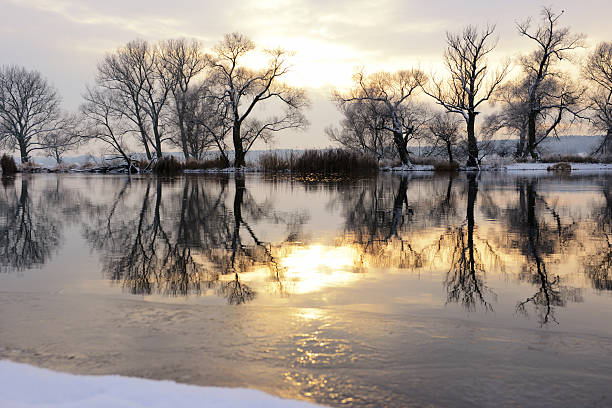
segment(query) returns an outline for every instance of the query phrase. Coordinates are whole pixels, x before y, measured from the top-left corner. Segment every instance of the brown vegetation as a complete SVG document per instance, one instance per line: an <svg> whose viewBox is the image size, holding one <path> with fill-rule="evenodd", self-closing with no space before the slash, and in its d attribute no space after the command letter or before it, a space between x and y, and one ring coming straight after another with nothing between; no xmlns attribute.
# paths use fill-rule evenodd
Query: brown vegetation
<svg viewBox="0 0 612 408"><path fill-rule="evenodd" d="M172 156L165 156L156 160L153 165L152 168L153 173L160 175L173 175L181 172L184 170L185 166L183 162L181 162Z"/></svg>
<svg viewBox="0 0 612 408"><path fill-rule="evenodd" d="M307 150L299 154L292 153L288 156L283 156L276 153L270 153L262 155L259 159L259 164L265 172L280 172L288 170L294 173L322 173L326 174L343 173L363 173L376 172L378 169L378 164L374 158L360 153L343 149L331 149L327 150Z"/></svg>
<svg viewBox="0 0 612 408"><path fill-rule="evenodd" d="M5 154L4 153L0 159L0 167L2 170L2 174L5 176L15 174L17 171L17 167L13 157Z"/></svg>

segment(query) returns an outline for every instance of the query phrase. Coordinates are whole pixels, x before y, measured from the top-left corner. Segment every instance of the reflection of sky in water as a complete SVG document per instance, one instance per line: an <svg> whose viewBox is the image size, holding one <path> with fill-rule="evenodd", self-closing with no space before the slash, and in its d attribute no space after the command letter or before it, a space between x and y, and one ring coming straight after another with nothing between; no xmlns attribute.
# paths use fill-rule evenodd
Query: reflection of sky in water
<svg viewBox="0 0 612 408"><path fill-rule="evenodd" d="M375 179L322 184L248 176L244 179L213 176L175 179L43 175L19 177L1 189L0 211L2 260L0 307L4 307L0 335L7 338L1 356L74 371L77 363L61 360L63 342L76 350L88 372L106 372L104 367L113 367L113 372L176 379L203 384L252 386L283 395L339 404L407 404L418 399L418 384L427 389L438 375L433 362L443 361L445 373L477 368L493 378L515 377L466 359L482 354L499 363L531 365L530 359L549 370L587 360L597 375L609 361L594 357L612 350L610 341L598 342L591 336L612 337L608 321L612 311L610 176L604 175L529 178L515 175L485 174L478 176L422 176L405 179L387 175ZM143 357L162 352L165 369L123 355L128 352ZM244 364L250 376L237 378L235 371ZM592 388L584 387L583 395L597 395L597 383ZM437 402L455 401L452 389ZM549 350L565 357L560 362L546 356ZM185 349L198 356L192 363L185 360ZM535 358L524 351L545 349ZM199 358L215 369L195 365ZM526 375L521 381L543 385ZM101 361L100 349L112 357ZM408 398L405 389L412 389L414 400ZM27 354L27 345L39 354ZM101 345L95 336L110 342Z"/></svg>

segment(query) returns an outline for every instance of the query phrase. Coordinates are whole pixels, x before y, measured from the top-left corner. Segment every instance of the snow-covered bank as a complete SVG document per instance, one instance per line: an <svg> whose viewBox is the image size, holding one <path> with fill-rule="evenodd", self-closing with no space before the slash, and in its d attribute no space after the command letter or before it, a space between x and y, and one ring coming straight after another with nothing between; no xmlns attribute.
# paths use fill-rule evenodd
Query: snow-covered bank
<svg viewBox="0 0 612 408"><path fill-rule="evenodd" d="M547 168L551 166L551 163L539 163L515 163L507 165L504 170L509 171L525 171L529 170L536 171L547 171ZM612 170L612 164L602 163L569 163L572 171L608 171Z"/></svg>
<svg viewBox="0 0 612 408"><path fill-rule="evenodd" d="M213 407L217 408L228 407L268 407L313 408L319 406L311 403L283 399L271 396L263 392L249 389L205 387L181 384L168 381L158 381L118 376L82 376L60 373L27 365L3 360L0 364L0 407L13 408L105 408L109 407L122 408Z"/></svg>

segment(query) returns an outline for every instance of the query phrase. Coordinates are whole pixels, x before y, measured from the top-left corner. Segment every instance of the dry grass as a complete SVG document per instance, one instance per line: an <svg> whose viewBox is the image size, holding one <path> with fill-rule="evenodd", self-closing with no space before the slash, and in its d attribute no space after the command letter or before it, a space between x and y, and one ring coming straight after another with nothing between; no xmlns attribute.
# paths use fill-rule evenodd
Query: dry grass
<svg viewBox="0 0 612 408"><path fill-rule="evenodd" d="M228 163L223 159L221 155L217 155L219 156L202 160L191 159L187 159L184 164L184 168L190 170L218 169L220 169L228 167Z"/></svg>
<svg viewBox="0 0 612 408"><path fill-rule="evenodd" d="M153 173L160 175L173 175L182 172L185 168L184 164L172 156L163 156L155 161L152 168Z"/></svg>
<svg viewBox="0 0 612 408"><path fill-rule="evenodd" d="M265 172L281 172L289 170L294 173L338 174L355 174L376 172L378 169L378 164L374 158L350 151L342 149L331 149L327 150L307 150L301 153L297 154L292 153L288 156L281 156L276 153L270 153L262 155L259 159L259 165Z"/></svg>
<svg viewBox="0 0 612 408"><path fill-rule="evenodd" d="M275 152L270 153L265 153L259 156L258 161L258 165L266 172L283 172L292 169L295 155L292 151L288 157L282 156Z"/></svg>
<svg viewBox="0 0 612 408"><path fill-rule="evenodd" d="M460 166L458 162L454 161L453 162L445 161L439 161L433 165L434 167L434 171L437 172L456 172L458 171Z"/></svg>

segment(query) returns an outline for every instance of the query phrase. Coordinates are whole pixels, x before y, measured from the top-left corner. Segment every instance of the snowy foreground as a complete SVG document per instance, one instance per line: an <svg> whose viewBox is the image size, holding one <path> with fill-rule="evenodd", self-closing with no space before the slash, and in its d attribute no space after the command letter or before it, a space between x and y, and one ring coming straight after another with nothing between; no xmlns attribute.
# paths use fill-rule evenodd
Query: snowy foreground
<svg viewBox="0 0 612 408"><path fill-rule="evenodd" d="M314 408L319 406L310 403L277 398L257 390L207 387L179 384L168 381L158 381L118 376L83 376L60 373L23 364L15 363L4 360L0 362L0 407L7 408L102 408L113 407L117 408L196 407L262 407Z"/></svg>

